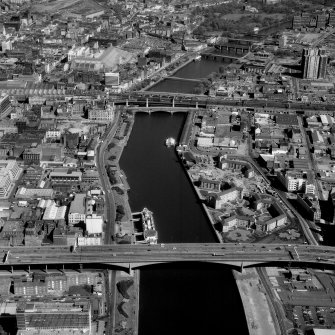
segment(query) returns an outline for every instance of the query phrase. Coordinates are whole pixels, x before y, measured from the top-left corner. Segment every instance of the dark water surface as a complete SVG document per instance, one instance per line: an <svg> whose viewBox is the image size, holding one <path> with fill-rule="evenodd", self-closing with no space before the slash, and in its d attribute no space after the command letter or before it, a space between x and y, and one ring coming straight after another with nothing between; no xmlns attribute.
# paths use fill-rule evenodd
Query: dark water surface
<svg viewBox="0 0 335 335"><path fill-rule="evenodd" d="M200 61L195 61L190 63L182 68L176 72L173 76L178 77L192 79L199 79L206 78L210 74L214 72L219 72L219 67L226 66L230 63L201 59ZM171 79L167 78L150 88L149 91L161 92L184 93L193 93L195 88L199 83L195 82L181 80Z"/></svg>
<svg viewBox="0 0 335 335"><path fill-rule="evenodd" d="M166 148L164 144L166 138L171 136L178 139L182 130L186 115L181 113L171 115L167 113L154 113L150 115L137 113L133 130L120 162L121 168L125 171L131 190L129 194L132 211L140 211L145 206L153 211L155 223L159 236L159 242L217 242L216 237L184 171L173 148ZM246 335L248 332L244 313L238 290L230 269L217 265L201 263L172 263L145 267L141 269L140 278L140 310L139 331L140 335L233 334Z"/></svg>
<svg viewBox="0 0 335 335"><path fill-rule="evenodd" d="M148 91L161 92L182 93L191 93L191 95L194 91L194 89L198 84L197 82L185 81L183 80L169 79L168 78L163 80L149 89Z"/></svg>
<svg viewBox="0 0 335 335"><path fill-rule="evenodd" d="M177 242L213 242L217 241L199 201L185 172L181 165L174 149L165 147L165 139L171 136L177 139L182 130L186 114L177 113L172 116L168 113L153 113L149 116L138 112L131 136L120 162L121 167L125 172L131 189L129 195L131 208L134 213L146 207L153 211L156 227L158 231L159 241L168 243Z"/></svg>
<svg viewBox="0 0 335 335"><path fill-rule="evenodd" d="M226 66L230 63L224 62L207 60L203 59L199 60L201 61L195 61L190 63L182 68L176 72L173 76L185 78L194 79L204 78L208 76L210 74L214 72L219 72L220 67L225 66Z"/></svg>

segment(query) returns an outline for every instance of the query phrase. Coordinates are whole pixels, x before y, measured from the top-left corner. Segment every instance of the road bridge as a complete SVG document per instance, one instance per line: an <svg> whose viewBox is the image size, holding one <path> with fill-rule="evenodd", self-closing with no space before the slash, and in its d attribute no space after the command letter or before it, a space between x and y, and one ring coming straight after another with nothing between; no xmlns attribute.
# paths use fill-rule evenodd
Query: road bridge
<svg viewBox="0 0 335 335"><path fill-rule="evenodd" d="M264 112L270 112L274 113L277 111L288 113L291 111L298 112L306 115L325 114L335 115L335 105L323 103L324 104L313 104L297 102L290 102L258 100L250 100L240 101L223 99L219 97L211 97L203 95L199 95L167 92L143 91L137 91L127 96L121 96L115 99L111 99L111 102L118 105L135 105L146 104L146 107L162 105L163 106L170 106L193 107L197 102L199 107L216 106L228 106L244 108L251 108L257 110L264 110Z"/></svg>
<svg viewBox="0 0 335 335"><path fill-rule="evenodd" d="M231 243L221 244L217 243L199 244L168 244L146 245L110 245L78 247L74 250L67 246L23 247L2 248L2 269L29 269L33 267L68 266L72 267L86 266L115 267L127 270L155 264L177 262L202 262L226 265L241 270L245 267L264 266L282 266L290 264L298 266L327 267L335 265L335 247L307 245L257 244L247 244Z"/></svg>
<svg viewBox="0 0 335 335"><path fill-rule="evenodd" d="M200 81L207 79L205 78L195 78L197 79L191 78L184 78L176 76L168 76L170 77L166 77L166 79L171 79L183 81L194 82L198 82L196 83L202 82Z"/></svg>
<svg viewBox="0 0 335 335"><path fill-rule="evenodd" d="M146 107L134 106L130 107L130 106L126 109L129 111L131 111L135 113L138 112L144 112L150 114L154 112L167 112L173 115L173 114L178 112L182 112L186 113L194 111L199 110L199 108L195 106L196 107L162 107L164 106L158 107Z"/></svg>

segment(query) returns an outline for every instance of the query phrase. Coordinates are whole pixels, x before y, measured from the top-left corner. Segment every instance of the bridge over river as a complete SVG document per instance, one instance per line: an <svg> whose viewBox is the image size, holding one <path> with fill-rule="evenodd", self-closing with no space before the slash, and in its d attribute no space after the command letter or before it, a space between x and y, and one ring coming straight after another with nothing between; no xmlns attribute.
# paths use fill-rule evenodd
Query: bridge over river
<svg viewBox="0 0 335 335"><path fill-rule="evenodd" d="M112 266L128 270L154 264L174 262L202 262L223 264L241 270L245 267L264 266L281 266L286 264L309 266L335 266L335 248L326 246L269 244L247 244L229 243L223 244L215 243L203 244L189 243L187 244L128 245L111 245L78 247L76 248L65 246L27 247L14 247L3 249L3 257L1 266L3 270L26 269L32 267L54 266L58 267L65 266L83 267L84 265L91 266Z"/></svg>

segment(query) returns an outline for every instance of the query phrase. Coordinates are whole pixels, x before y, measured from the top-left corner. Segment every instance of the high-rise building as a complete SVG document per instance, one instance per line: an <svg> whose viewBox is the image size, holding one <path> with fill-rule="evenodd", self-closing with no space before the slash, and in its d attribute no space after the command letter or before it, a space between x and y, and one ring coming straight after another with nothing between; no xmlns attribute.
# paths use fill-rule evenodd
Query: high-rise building
<svg viewBox="0 0 335 335"><path fill-rule="evenodd" d="M326 74L326 69L327 65L328 57L324 49L312 48L306 48L303 50L302 61L302 70L304 79L321 79L325 78Z"/></svg>
<svg viewBox="0 0 335 335"><path fill-rule="evenodd" d="M10 112L11 108L11 103L8 94L2 93L0 96L0 118L3 118L7 116Z"/></svg>
<svg viewBox="0 0 335 335"><path fill-rule="evenodd" d="M326 76L326 71L328 60L328 56L325 49L320 49L319 52L319 56L320 58L319 63L318 78L321 79L325 78Z"/></svg>

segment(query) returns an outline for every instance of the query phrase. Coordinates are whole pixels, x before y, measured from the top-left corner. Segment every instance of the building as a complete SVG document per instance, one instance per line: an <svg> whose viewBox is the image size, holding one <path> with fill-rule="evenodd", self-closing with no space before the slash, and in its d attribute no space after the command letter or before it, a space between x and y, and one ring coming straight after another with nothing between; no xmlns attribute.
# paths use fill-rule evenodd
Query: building
<svg viewBox="0 0 335 335"><path fill-rule="evenodd" d="M110 122L113 121L114 117L114 108L108 105L106 109L90 109L89 111L89 115L88 115L90 120L99 121L106 121Z"/></svg>
<svg viewBox="0 0 335 335"><path fill-rule="evenodd" d="M268 201L263 202L265 207L266 205L266 211L265 211L260 215L256 216L255 229L260 232L267 233L271 231L284 225L287 221L287 217L285 213L278 203L276 203L274 199L272 199L269 204Z"/></svg>
<svg viewBox="0 0 335 335"><path fill-rule="evenodd" d="M60 169L55 169L51 172L49 176L51 181L54 183L65 183L69 182L71 183L80 182L82 179L82 172L78 171L73 171L70 169L62 168L58 168Z"/></svg>
<svg viewBox="0 0 335 335"><path fill-rule="evenodd" d="M86 220L86 230L88 234L101 234L102 232L103 224L103 220L102 216L99 216L95 214L91 214L93 215L87 215Z"/></svg>
<svg viewBox="0 0 335 335"><path fill-rule="evenodd" d="M215 191L220 191L221 183L220 181L208 179L201 177L200 178L200 188Z"/></svg>
<svg viewBox="0 0 335 335"><path fill-rule="evenodd" d="M118 72L114 73L110 72L106 73L105 74L105 84L106 86L115 87L119 86L120 81L119 74Z"/></svg>
<svg viewBox="0 0 335 335"><path fill-rule="evenodd" d="M263 0L263 3L266 4L272 5L278 3L282 2L280 1L282 0Z"/></svg>
<svg viewBox="0 0 335 335"><path fill-rule="evenodd" d="M224 204L229 201L234 201L242 198L242 188L237 187L233 187L231 188L223 191L217 194L214 194L209 197L209 205L212 207L216 209L221 209Z"/></svg>
<svg viewBox="0 0 335 335"><path fill-rule="evenodd" d="M17 127L13 121L5 119L0 122L0 137L1 137L6 134L10 134L17 133L18 131Z"/></svg>
<svg viewBox="0 0 335 335"><path fill-rule="evenodd" d="M23 245L24 235L24 224L22 221L14 220L8 220L10 221L5 221L0 234L0 240L10 241L10 245L14 246Z"/></svg>
<svg viewBox="0 0 335 335"><path fill-rule="evenodd" d="M233 215L231 216L223 219L222 222L222 232L227 232L231 229L233 228L240 227L248 228L254 223L254 219L252 217L248 216L237 215Z"/></svg>
<svg viewBox="0 0 335 335"><path fill-rule="evenodd" d="M220 159L218 166L221 170L230 169L234 171L241 171L244 175L246 178L250 178L254 177L254 171L252 167L248 162L242 161L225 159L221 156Z"/></svg>
<svg viewBox="0 0 335 335"><path fill-rule="evenodd" d="M292 28L295 30L303 30L314 31L318 31L321 29L325 29L328 24L331 24L331 17L329 21L328 18L328 14L323 14L325 13L314 15L316 14L312 14L305 12L303 12L299 15L294 15L292 24Z"/></svg>
<svg viewBox="0 0 335 335"><path fill-rule="evenodd" d="M302 70L304 79L324 79L326 75L326 71L328 59L328 56L325 49L313 48L306 48L303 50L302 61Z"/></svg>
<svg viewBox="0 0 335 335"><path fill-rule="evenodd" d="M77 242L78 246L87 246L98 245L102 245L102 241L103 242L101 237L78 237L78 238Z"/></svg>
<svg viewBox="0 0 335 335"><path fill-rule="evenodd" d="M29 199L44 198L49 199L53 198L54 194L54 190L50 188L44 188L46 189L40 188L33 188L19 187L19 188L15 195L15 198L20 199Z"/></svg>
<svg viewBox="0 0 335 335"><path fill-rule="evenodd" d="M50 139L55 140L59 140L61 137L61 131L57 129L52 129L54 130L47 130L45 135L45 139L47 140Z"/></svg>
<svg viewBox="0 0 335 335"><path fill-rule="evenodd" d="M98 182L99 180L99 174L97 170L85 170L82 176L82 178L83 182L92 183Z"/></svg>
<svg viewBox="0 0 335 335"><path fill-rule="evenodd" d="M41 158L42 154L42 150L40 146L39 147L33 148L29 148L25 149L22 155L22 157L26 165L31 164L39 165Z"/></svg>
<svg viewBox="0 0 335 335"><path fill-rule="evenodd" d="M86 198L86 194L81 193L77 194L76 194L74 199L71 203L69 212L68 217L68 223L71 225L76 224L80 222L85 222L86 215L85 204Z"/></svg>
<svg viewBox="0 0 335 335"><path fill-rule="evenodd" d="M301 194L297 194L297 201L298 203L303 209L307 215L309 220L319 220L321 217L321 211L318 200L314 197L308 196Z"/></svg>
<svg viewBox="0 0 335 335"><path fill-rule="evenodd" d="M313 328L312 330L311 328L311 332L310 335L335 335L335 329L331 329L317 328Z"/></svg>
<svg viewBox="0 0 335 335"><path fill-rule="evenodd" d="M43 220L49 220L53 221L64 220L66 211L66 206L63 206L57 207L55 203L53 203L53 204L47 207L46 208L43 216Z"/></svg>
<svg viewBox="0 0 335 335"><path fill-rule="evenodd" d="M14 184L18 179L21 174L22 170L18 165L16 161L14 160L0 160L0 198L5 198L9 196L9 193L12 188Z"/></svg>
<svg viewBox="0 0 335 335"><path fill-rule="evenodd" d="M51 301L49 302L32 302L22 303L17 310L17 319L18 335L22 335L41 332L43 329L43 333L54 334L54 332L62 330L63 333L84 334L91 334L91 313L90 302L83 301L77 302L57 302Z"/></svg>
<svg viewBox="0 0 335 335"><path fill-rule="evenodd" d="M286 187L289 192L298 191L302 190L304 186L306 181L305 180L303 177L303 174L298 172L294 172L288 171L285 176L286 186Z"/></svg>
<svg viewBox="0 0 335 335"><path fill-rule="evenodd" d="M48 294L61 294L68 289L67 280L66 276L64 274L52 273L51 273L46 276L45 280Z"/></svg>
<svg viewBox="0 0 335 335"><path fill-rule="evenodd" d="M2 93L0 96L0 118L2 119L8 115L10 113L11 109L11 103L8 94Z"/></svg>
<svg viewBox="0 0 335 335"><path fill-rule="evenodd" d="M34 295L41 296L46 295L48 294L47 285L45 281L39 280L32 280L34 279L29 277L25 277L23 278L18 278L14 279L14 293L15 295L24 296L36 296Z"/></svg>
<svg viewBox="0 0 335 335"><path fill-rule="evenodd" d="M282 185L286 187L287 191L292 192L303 192L306 194L314 195L316 191L316 189L314 181L313 181L311 173L308 172L306 173L299 171L287 171L284 176L284 174L278 170L277 175L278 180L282 183Z"/></svg>

